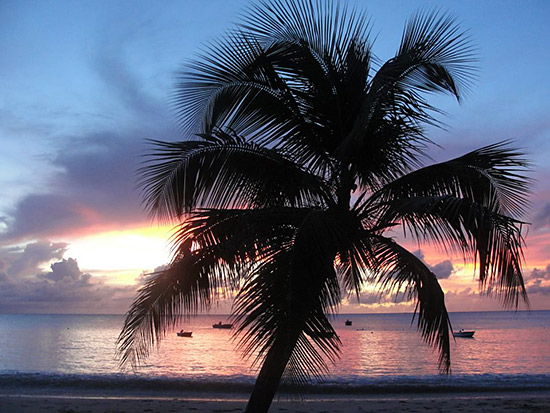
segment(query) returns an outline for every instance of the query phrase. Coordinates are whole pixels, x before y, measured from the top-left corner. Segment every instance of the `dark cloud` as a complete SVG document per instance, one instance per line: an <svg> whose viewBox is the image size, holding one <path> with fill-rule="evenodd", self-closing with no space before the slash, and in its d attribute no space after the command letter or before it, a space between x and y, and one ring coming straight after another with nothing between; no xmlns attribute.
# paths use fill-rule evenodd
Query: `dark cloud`
<svg viewBox="0 0 550 413"><path fill-rule="evenodd" d="M449 260L445 260L433 266L430 266L431 271L435 274L438 279L445 279L449 278L452 274L454 270L453 263Z"/></svg>
<svg viewBox="0 0 550 413"><path fill-rule="evenodd" d="M549 264L543 269L534 268L529 275L525 277L526 281L526 289L527 293L531 296L539 294L543 296L550 296L550 264Z"/></svg>
<svg viewBox="0 0 550 413"><path fill-rule="evenodd" d="M550 263L545 269L541 270L537 269L539 268L534 268L527 278L527 279L532 280L550 280Z"/></svg>
<svg viewBox="0 0 550 413"><path fill-rule="evenodd" d="M57 283L61 282L66 283L75 283L88 284L91 276L89 273L82 273L79 268L77 261L72 258L71 258L50 264L51 272L39 274L39 278L43 278L50 281Z"/></svg>
<svg viewBox="0 0 550 413"><path fill-rule="evenodd" d="M423 261L425 257L423 251L419 249L412 252L413 255Z"/></svg>
<svg viewBox="0 0 550 413"><path fill-rule="evenodd" d="M527 292L529 295L540 294L546 296L550 296L550 283L543 284L543 283L542 279L537 279L526 287Z"/></svg>
<svg viewBox="0 0 550 413"><path fill-rule="evenodd" d="M0 284L9 283L13 282L12 281L10 277L9 277L7 273L8 265L6 261L0 257Z"/></svg>
<svg viewBox="0 0 550 413"><path fill-rule="evenodd" d="M436 264L432 266L428 264L424 261L424 253L420 250L416 250L412 254L424 262L429 269L435 274L438 279L447 279L453 274L454 270L453 264L450 260L446 260Z"/></svg>
<svg viewBox="0 0 550 413"><path fill-rule="evenodd" d="M79 211L79 207L78 202L70 197L56 194L31 194L22 199L16 206L15 210L13 211L5 232L0 238L5 243L16 242L25 238L42 238L62 234L76 228L83 227L86 223L86 219Z"/></svg>
<svg viewBox="0 0 550 413"><path fill-rule="evenodd" d="M170 119L167 103L167 89L160 90L156 87L147 87L152 79L144 79L139 67L130 64L124 55L129 42L138 42L131 37L121 36L115 38L98 36L97 53L90 69L94 71L98 81L93 90L105 92L102 101L86 109L94 114L86 121L73 122L75 117L74 109L69 108L60 115L68 126L63 136L50 131L48 137L51 142L48 153L41 157L48 172L39 178L47 180L40 190L28 193L20 198L11 211L4 211L0 219L0 245L8 245L35 239L59 237L71 233L100 228L120 228L147 220L141 206L141 195L137 187L137 171L147 150L146 139L174 140L179 138L174 124ZM163 79L170 78L164 74Z"/></svg>
<svg viewBox="0 0 550 413"><path fill-rule="evenodd" d="M446 300L453 299L451 298L461 296L464 297L475 297L480 295L474 291L471 287L466 287L465 289L452 291L447 291L446 296Z"/></svg>
<svg viewBox="0 0 550 413"><path fill-rule="evenodd" d="M128 309L135 295L136 286L113 286L96 279L91 274L82 272L75 258L62 259L58 256L66 251L66 244L60 243L50 243L45 241L28 245L17 253L11 249L0 262L0 313L123 313ZM41 264L51 263L49 272L40 271Z"/></svg>
<svg viewBox="0 0 550 413"><path fill-rule="evenodd" d="M145 137L132 138L106 133L93 135L71 141L55 155L52 162L58 171L52 179L51 186L41 193L28 194L18 202L9 217L4 217L6 224L4 233L0 235L0 240L5 245L30 239L57 237L76 231L80 232L90 228L111 228L115 226L119 228L138 222L143 222L146 218L141 206L141 196L136 186L137 180L136 172L140 165L140 158L145 152Z"/></svg>
<svg viewBox="0 0 550 413"><path fill-rule="evenodd" d="M162 120L166 121L167 108L164 102L158 101L154 95L145 93L143 86L138 77L120 58L121 50L111 50L110 53L105 54L106 49L102 49L101 54L98 55L95 66L98 74L103 81L106 88L112 96L114 101L119 103L125 107L125 109L136 115L136 120L141 123L147 120L151 122L156 122Z"/></svg>
<svg viewBox="0 0 550 413"><path fill-rule="evenodd" d="M62 178L65 185L62 193L69 194L90 210L81 213L91 215L89 219L99 219L109 221L119 221L123 223L134 220L139 220L142 212L140 205L140 195L136 185L137 179L136 172L139 167L140 158L145 152L144 138L135 138L119 136L108 133L92 135L78 144L72 150L59 151L53 163L64 171Z"/></svg>
<svg viewBox="0 0 550 413"><path fill-rule="evenodd" d="M135 288L131 286L120 287L112 286L99 282L60 282L56 283L36 276L36 279L25 282L2 284L0 291L0 313L7 313L123 313L127 311L135 294Z"/></svg>
<svg viewBox="0 0 550 413"><path fill-rule="evenodd" d="M12 278L20 278L35 275L39 270L42 264L47 263L53 260L62 258L66 251L68 244L63 242L55 243L48 241L40 241L28 244L23 249L19 251L15 249L8 249L0 250L0 254L4 255L4 261L5 270Z"/></svg>
<svg viewBox="0 0 550 413"><path fill-rule="evenodd" d="M377 292L362 292L359 297L359 303L368 305L369 304L375 304L381 302L384 296Z"/></svg>

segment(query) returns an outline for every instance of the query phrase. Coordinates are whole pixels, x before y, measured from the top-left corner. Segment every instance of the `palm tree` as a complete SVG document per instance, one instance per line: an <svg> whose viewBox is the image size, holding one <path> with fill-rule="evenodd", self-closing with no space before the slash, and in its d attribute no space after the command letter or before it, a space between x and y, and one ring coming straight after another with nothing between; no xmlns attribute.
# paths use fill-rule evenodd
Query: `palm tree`
<svg viewBox="0 0 550 413"><path fill-rule="evenodd" d="M422 338L438 350L440 370L450 372L450 323L439 281L426 265L397 241L394 230L403 229L403 236L430 243L475 262L481 291L499 296L505 305L514 307L527 298L522 277L522 224L529 181L523 174L527 162L506 141L487 146L450 161L424 166L426 147L432 142L426 137L425 125L441 125L433 116L439 112L426 101L427 94L441 91L461 100L474 74L471 42L447 14L420 12L407 22L397 54L385 63L373 57L366 15L337 2L271 0L252 7L238 28L213 44L182 73L173 99L183 131L193 137L178 143L154 141L155 148L141 172L145 206L156 218L180 221L173 238L173 256L167 268L152 275L129 310L118 343L122 363L137 364L177 321L206 309L227 293L235 293L232 311L239 347L260 370L246 411L267 412L281 379L301 384L328 372L328 366L339 354L340 342L327 317L336 311L346 293L359 296L364 286L371 283L386 291L404 293L416 303L415 315Z"/></svg>

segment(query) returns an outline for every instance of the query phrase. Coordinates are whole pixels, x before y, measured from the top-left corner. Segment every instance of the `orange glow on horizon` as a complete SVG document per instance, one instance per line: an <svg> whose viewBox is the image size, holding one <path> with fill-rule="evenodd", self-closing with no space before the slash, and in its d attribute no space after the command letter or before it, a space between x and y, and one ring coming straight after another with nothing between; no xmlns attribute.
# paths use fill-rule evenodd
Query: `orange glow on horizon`
<svg viewBox="0 0 550 413"><path fill-rule="evenodd" d="M173 224L162 226L144 222L132 227L114 230L112 228L62 239L70 243L64 258L75 258L82 272L92 274L96 282L121 286L133 286L142 273L149 273L170 261L171 253L170 239L174 229ZM466 262L459 256L452 256L431 245L415 246L412 242L404 246L411 252L421 249L424 260L427 264L433 266L447 260L452 261L453 271L450 277L439 280L443 290L449 299L449 308L453 310L462 309L473 311L480 305L495 310L502 309L497 301L479 297L478 276L473 259ZM341 308L344 312L375 313L412 312L415 308L413 302L383 302L369 303L344 300ZM530 274L534 267L541 269L546 268L548 261L542 257L546 241L550 244L549 234L538 234L528 239L529 248L525 248L524 276ZM369 294L377 289L371 285L365 285L361 292ZM544 308L539 303L533 308Z"/></svg>
<svg viewBox="0 0 550 413"><path fill-rule="evenodd" d="M114 277L111 281L122 283L133 283L136 277L143 272L149 272L160 266L168 263L170 258L170 246L169 242L172 227L144 226L130 229L102 232L85 235L71 240L65 257L76 258L82 271L106 277Z"/></svg>

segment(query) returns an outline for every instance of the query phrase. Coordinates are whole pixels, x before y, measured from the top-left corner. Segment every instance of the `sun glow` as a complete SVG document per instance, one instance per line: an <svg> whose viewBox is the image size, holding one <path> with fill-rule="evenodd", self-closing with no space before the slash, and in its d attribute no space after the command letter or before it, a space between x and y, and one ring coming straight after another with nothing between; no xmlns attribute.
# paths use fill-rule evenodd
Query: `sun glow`
<svg viewBox="0 0 550 413"><path fill-rule="evenodd" d="M111 231L80 237L71 242L65 256L77 259L80 269L85 272L90 272L99 276L111 273L126 274L122 279L132 280L143 271L150 271L159 266L168 263L170 256L170 246L168 241L170 236L170 227L143 227L127 230Z"/></svg>

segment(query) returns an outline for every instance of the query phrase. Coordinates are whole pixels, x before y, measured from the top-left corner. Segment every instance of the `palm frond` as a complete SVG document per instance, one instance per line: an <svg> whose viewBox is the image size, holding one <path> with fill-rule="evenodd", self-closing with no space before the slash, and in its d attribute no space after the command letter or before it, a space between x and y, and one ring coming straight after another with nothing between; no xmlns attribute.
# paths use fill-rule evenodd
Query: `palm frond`
<svg viewBox="0 0 550 413"><path fill-rule="evenodd" d="M290 357L283 376L283 382L288 382L299 393L310 383L312 378L321 381L328 373L329 369L325 359L330 363L334 363L339 355L341 341L326 316L323 312L317 312L311 314L306 324L306 330L300 334L295 346ZM307 370L303 367L307 365Z"/></svg>
<svg viewBox="0 0 550 413"><path fill-rule="evenodd" d="M354 232L358 235L351 234L347 248L341 250L338 256L337 269L347 293L355 295L358 301L363 287L373 279L368 270L370 257L368 253L369 245L363 241L360 235L365 236L365 230L361 230L359 226Z"/></svg>
<svg viewBox="0 0 550 413"><path fill-rule="evenodd" d="M529 204L528 198L532 182L525 174L529 166L522 153L509 147L510 141L502 141L476 150L454 159L422 168L403 176L388 184L370 199L369 203L378 199L389 200L419 196L439 196L450 195L456 197L466 198L495 212L520 219L525 217L527 208Z"/></svg>
<svg viewBox="0 0 550 413"><path fill-rule="evenodd" d="M295 206L316 203L322 205L331 204L330 190L324 182L275 150L260 147L255 144L223 135L227 139L223 139L205 135L203 141L191 141L172 143L154 141L157 149L151 156L151 160L140 170L141 176L140 184L144 192L145 205L150 212L156 214L161 218L178 218L195 207L225 208L232 207L257 207L275 205Z"/></svg>
<svg viewBox="0 0 550 413"><path fill-rule="evenodd" d="M367 38L370 30L369 21L365 13L343 3L328 1L305 1L299 2L288 0L281 0L267 1L263 0L252 5L250 9L243 17L241 26L261 42L265 44L276 42L290 42L296 44L306 44L319 61L326 61L331 60L336 63L343 57L342 52L349 49L352 44Z"/></svg>
<svg viewBox="0 0 550 413"><path fill-rule="evenodd" d="M396 56L382 65L370 81L360 110L348 135L341 145L339 158L348 159L358 151L362 154L377 154L378 158L389 157L380 170L383 183L388 183L388 177L383 176L388 167L395 178L396 174L405 172L418 162L418 157L425 144L430 141L424 136L424 124L440 125L431 113L438 113L437 109L427 103L422 93L427 92L448 92L454 95L460 100L462 90L466 89L472 77L473 70L471 64L474 58L468 38L461 32L450 16L431 14L419 14L410 21L404 32L401 46ZM362 174L360 178L372 191L376 179L368 175L373 173L361 165L369 165L374 162L361 162L361 157L356 157L355 163ZM395 131L388 135L388 129ZM396 166L392 167L396 160Z"/></svg>
<svg viewBox="0 0 550 413"><path fill-rule="evenodd" d="M226 43L215 44L198 60L190 64L186 72L181 73L173 103L183 128L190 129L192 124L206 134L212 134L216 130L231 130L251 141L257 141L261 146L277 147L293 154L294 158L308 163L310 168L322 172L331 166L323 151L319 150L316 139L321 135L315 132L316 124L322 117L314 115L311 109L312 103L307 99L310 94L309 81L304 78L305 74L324 77L324 71L304 46L284 42L263 46L249 33L239 31L230 36Z"/></svg>
<svg viewBox="0 0 550 413"><path fill-rule="evenodd" d="M309 147L319 147L332 156L336 156L342 142L348 134L356 116L362 105L367 86L371 63L370 24L364 13L344 3L327 1L305 2L283 1L262 2L252 7L241 25L262 44L288 44L300 51L298 59L288 60L279 69L286 74L284 78L300 105L300 110L307 123L306 141Z"/></svg>
<svg viewBox="0 0 550 413"><path fill-rule="evenodd" d="M460 102L463 92L467 90L472 80L473 70L472 64L475 59L473 48L468 37L456 24L453 17L435 12L419 12L408 21L403 34L401 45L395 60L404 57L412 62L400 76L399 82L406 82L407 86L430 92L447 92L453 94Z"/></svg>
<svg viewBox="0 0 550 413"><path fill-rule="evenodd" d="M410 298L416 299L415 314L418 318L417 327L426 343L438 349L439 354L439 367L442 372L449 373L451 364L450 357L450 335L451 325L444 301L444 294L435 276L421 260L392 240L381 236L370 238L370 251L371 255L370 270L376 278L381 290L398 293L403 292Z"/></svg>
<svg viewBox="0 0 550 413"><path fill-rule="evenodd" d="M416 239L434 241L439 245L453 252L459 252L465 260L474 259L479 268L479 276L480 290L492 293L501 298L505 306L515 307L519 306L519 298L528 303L521 270L523 259L522 248L524 244L522 233L522 223L512 218L499 214L468 199L462 199L449 196L439 197L418 197L398 200L387 204L387 211L381 221L389 220L402 225L405 231L414 236Z"/></svg>
<svg viewBox="0 0 550 413"><path fill-rule="evenodd" d="M152 346L159 343L166 334L167 330L174 326L181 318L194 314L198 309L208 309L217 290L212 288L211 281L213 276L208 269L198 265L197 258L190 250L190 241L180 248L180 256L165 270L151 274L149 279L139 291L137 296L126 316L125 323L117 341L117 351L120 357L121 366L130 364L134 368L149 356ZM187 249L186 253L182 252Z"/></svg>
<svg viewBox="0 0 550 413"><path fill-rule="evenodd" d="M142 288L127 315L125 324L118 340L118 352L121 356L121 364L137 365L148 355L152 346L160 342L167 330L182 318L192 316L200 310L208 309L213 302L220 298L223 292L229 293L238 289L241 281L256 261L271 260L270 255L290 242L294 234L293 229L310 211L293 208L275 208L255 210L199 210L190 215L174 234L172 241L174 246L172 262L167 269L153 274Z"/></svg>
<svg viewBox="0 0 550 413"><path fill-rule="evenodd" d="M507 141L482 148L450 161L426 167L404 176L387 185L361 206L365 211L359 215L371 217L377 208L380 214L379 219L380 224L394 223L402 225L404 230L417 239L433 241L451 252L458 252L466 259L473 258L479 265L479 275L480 289L497 295L507 306L518 307L520 296L527 304L527 297L521 273L523 240L522 231L523 223L513 216L524 216L528 203L527 198L531 181L521 173L527 166L521 154L507 147Z"/></svg>

